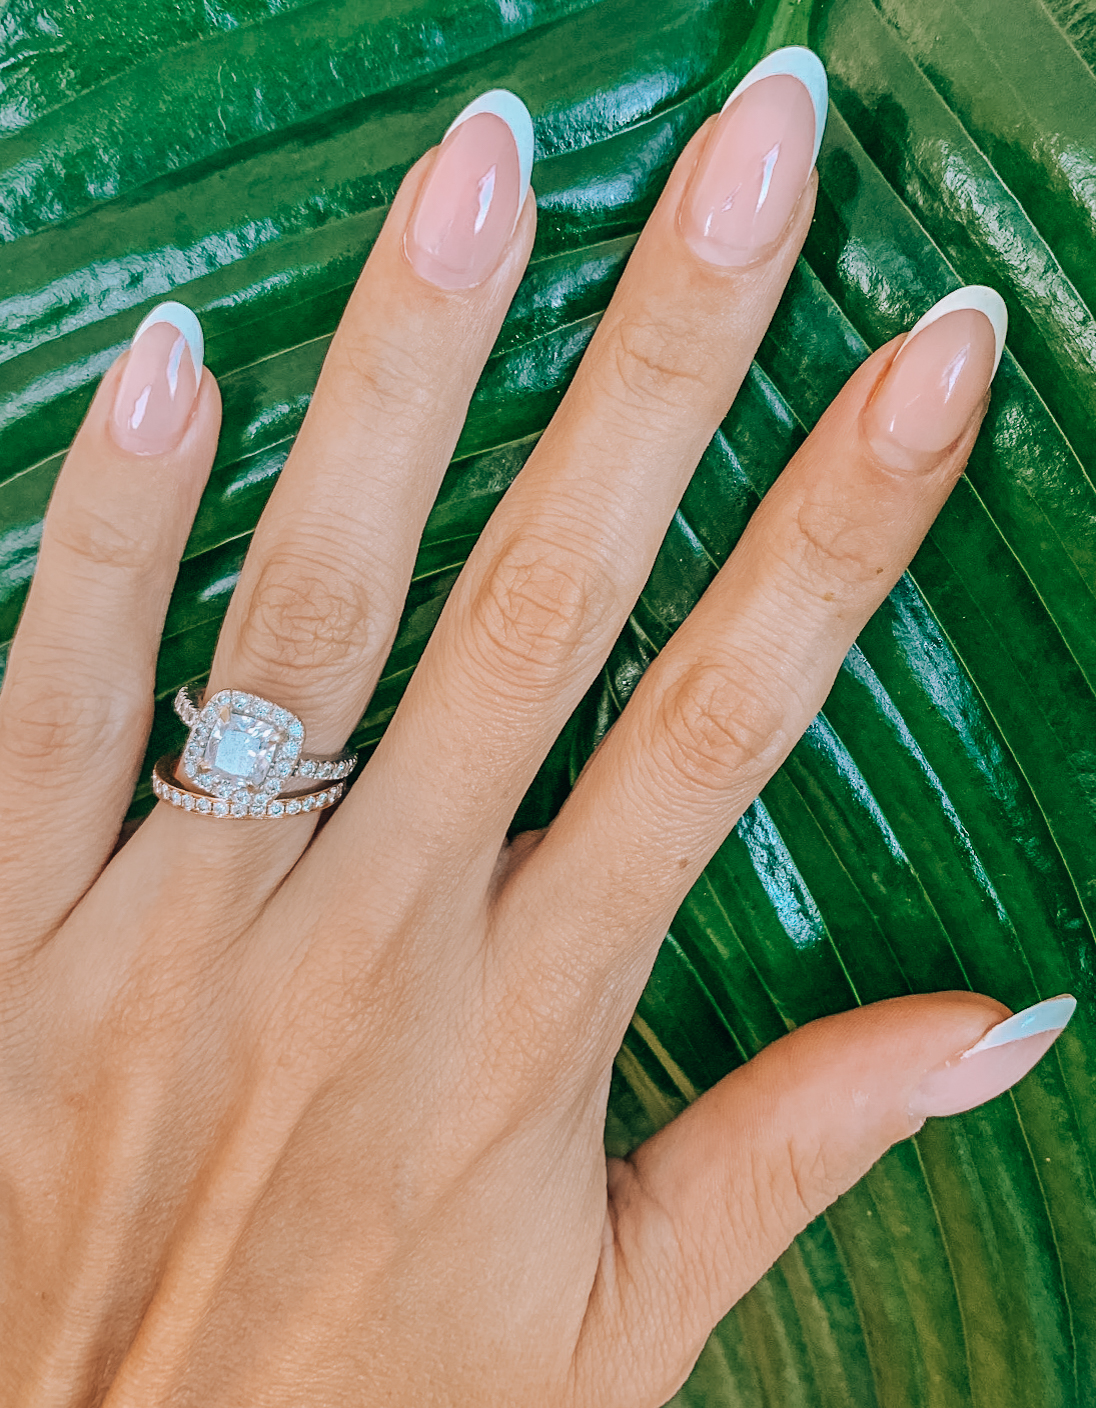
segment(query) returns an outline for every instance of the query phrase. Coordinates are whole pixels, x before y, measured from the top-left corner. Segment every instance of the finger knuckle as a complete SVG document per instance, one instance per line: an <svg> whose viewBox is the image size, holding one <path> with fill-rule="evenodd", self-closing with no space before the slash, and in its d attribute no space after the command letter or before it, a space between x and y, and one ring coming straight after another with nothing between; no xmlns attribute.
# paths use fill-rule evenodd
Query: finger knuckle
<svg viewBox="0 0 1096 1408"><path fill-rule="evenodd" d="M150 531L146 520L131 520L124 516L112 516L105 506L98 506L91 502L84 502L56 521L49 524L43 552L59 550L77 570L103 577L105 569L142 574L156 567L163 557L163 546L156 533Z"/></svg>
<svg viewBox="0 0 1096 1408"><path fill-rule="evenodd" d="M468 629L477 654L496 671L503 671L511 682L516 675L536 686L553 684L579 670L592 642L604 632L607 619L613 617L616 595L606 568L582 553L539 536L524 534L508 541L497 555L472 600Z"/></svg>
<svg viewBox="0 0 1096 1408"><path fill-rule="evenodd" d="M239 638L239 652L267 670L290 676L321 669L332 670L348 664L359 665L381 649L390 628L390 613L362 579L348 572L344 564L329 563L300 547L274 551L264 563L248 603L246 616Z"/></svg>
<svg viewBox="0 0 1096 1408"><path fill-rule="evenodd" d="M788 741L783 711L756 677L725 663L706 662L696 663L680 675L664 693L657 712L654 729L656 743L674 775L690 789L721 791L744 777L766 776L776 768L786 752Z"/></svg>
<svg viewBox="0 0 1096 1408"><path fill-rule="evenodd" d="M847 1181L834 1177L823 1141L794 1132L757 1152L751 1167L750 1189L762 1237L770 1244L787 1243L837 1198L848 1186Z"/></svg>
<svg viewBox="0 0 1096 1408"><path fill-rule="evenodd" d="M887 570L890 564L878 530L869 524L852 518L846 505L805 500L799 507L784 546L784 556L793 563L797 589L828 602L877 581Z"/></svg>
<svg viewBox="0 0 1096 1408"><path fill-rule="evenodd" d="M33 775L36 786L72 785L65 767L66 760L85 760L103 753L109 754L118 745L119 737L137 727L147 727L150 706L116 696L105 702L90 692L75 692L62 681L56 668L36 672L23 671L4 693L2 748L5 769L13 776Z"/></svg>
<svg viewBox="0 0 1096 1408"><path fill-rule="evenodd" d="M419 430L422 418L437 405L437 387L430 384L422 358L411 349L364 327L356 327L341 346L338 371L330 385L330 393L352 424L368 428L371 434L377 433L378 425L414 433Z"/></svg>
<svg viewBox="0 0 1096 1408"><path fill-rule="evenodd" d="M610 353L606 363L607 374L600 388L631 414L660 415L666 413L680 415L683 403L689 405L705 394L712 380L710 360L692 328L668 318L634 315L621 319L611 334Z"/></svg>

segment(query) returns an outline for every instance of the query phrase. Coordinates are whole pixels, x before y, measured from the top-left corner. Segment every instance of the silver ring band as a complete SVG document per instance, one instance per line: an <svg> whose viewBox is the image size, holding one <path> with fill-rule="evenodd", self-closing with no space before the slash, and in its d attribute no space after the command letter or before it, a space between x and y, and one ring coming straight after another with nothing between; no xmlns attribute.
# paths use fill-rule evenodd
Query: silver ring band
<svg viewBox="0 0 1096 1408"><path fill-rule="evenodd" d="M217 798L185 787L176 780L175 772L180 756L168 754L160 758L153 767L152 788L157 798L185 810L218 817L245 818L274 818L322 810L333 806L343 795L346 784L341 780L324 788L280 798L257 797L250 800Z"/></svg>

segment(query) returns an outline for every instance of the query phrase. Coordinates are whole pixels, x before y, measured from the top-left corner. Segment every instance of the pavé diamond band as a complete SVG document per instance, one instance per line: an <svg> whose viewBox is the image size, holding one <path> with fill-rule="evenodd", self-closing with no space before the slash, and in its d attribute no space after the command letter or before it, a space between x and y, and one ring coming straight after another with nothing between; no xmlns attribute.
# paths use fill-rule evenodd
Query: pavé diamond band
<svg viewBox="0 0 1096 1408"><path fill-rule="evenodd" d="M220 816L270 816L291 815L331 805L344 791L343 779L356 767L357 757L347 750L332 758L311 757L304 754L304 726L297 716L266 699L236 690L220 690L201 703L194 691L186 686L175 695L174 710L191 731L181 758L185 782L177 781L173 773L179 760L160 759L154 770L153 785L156 795L179 807ZM286 794L281 790L289 780L300 778L335 784Z"/></svg>
<svg viewBox="0 0 1096 1408"><path fill-rule="evenodd" d="M168 754L160 758L153 767L152 788L159 799L186 810L217 817L281 817L322 810L333 805L343 794L346 784L340 781L310 791L279 797L256 796L249 800L243 796L232 799L217 797L185 787L176 780L175 772L180 756Z"/></svg>

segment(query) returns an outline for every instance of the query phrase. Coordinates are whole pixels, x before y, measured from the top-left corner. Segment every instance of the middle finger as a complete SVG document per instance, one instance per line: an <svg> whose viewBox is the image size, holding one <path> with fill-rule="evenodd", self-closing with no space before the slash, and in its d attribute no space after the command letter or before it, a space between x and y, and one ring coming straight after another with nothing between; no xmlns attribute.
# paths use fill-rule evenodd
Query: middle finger
<svg viewBox="0 0 1096 1408"><path fill-rule="evenodd" d="M737 391L776 307L810 222L815 186L812 171L827 110L825 70L809 50L794 48L773 53L746 77L717 119L701 128L681 155L557 415L485 530L456 585L407 693L377 752L327 838L360 847L359 819L384 798L388 831L407 836L423 830L432 855L449 845L462 869L472 852L490 869L514 811L552 742L602 664L641 589L685 484Z"/></svg>

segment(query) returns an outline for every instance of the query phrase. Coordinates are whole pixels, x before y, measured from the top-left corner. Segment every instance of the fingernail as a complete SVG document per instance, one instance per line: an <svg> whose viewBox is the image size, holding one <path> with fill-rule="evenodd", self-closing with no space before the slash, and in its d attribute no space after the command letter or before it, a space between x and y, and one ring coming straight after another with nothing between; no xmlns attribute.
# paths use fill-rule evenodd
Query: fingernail
<svg viewBox="0 0 1096 1408"><path fill-rule="evenodd" d="M199 388L203 363L204 341L200 324L194 313L179 302L167 301L154 308L139 325L133 337L127 362L116 394L110 421L112 433L119 446L127 451L147 454L164 453L174 448L182 437Z"/></svg>
<svg viewBox="0 0 1096 1408"><path fill-rule="evenodd" d="M681 232L692 250L708 262L725 267L743 268L764 260L778 244L804 189L819 150L827 112L827 79L822 63L811 50L796 46L776 50L753 68L726 100L681 203Z"/></svg>
<svg viewBox="0 0 1096 1408"><path fill-rule="evenodd" d="M512 235L528 191L534 144L532 121L524 104L512 93L502 89L488 91L465 108L448 128L403 241L410 263L423 278L446 290L475 287L492 273Z"/></svg>
<svg viewBox="0 0 1096 1408"><path fill-rule="evenodd" d="M1000 1094L1012 1086L1038 1062L1070 1020L1078 1004L1071 995L1062 995L1041 1002L1011 1016L991 1029L975 1045L927 1074L911 1098L909 1112L913 1118L948 1115L968 1110Z"/></svg>
<svg viewBox="0 0 1096 1408"><path fill-rule="evenodd" d="M986 286L967 286L948 295L927 312L908 333L890 367L864 410L864 429L870 444L883 461L899 469L922 469L933 463L961 434L981 406L1000 360L1007 326L1007 312L1001 296Z"/></svg>

